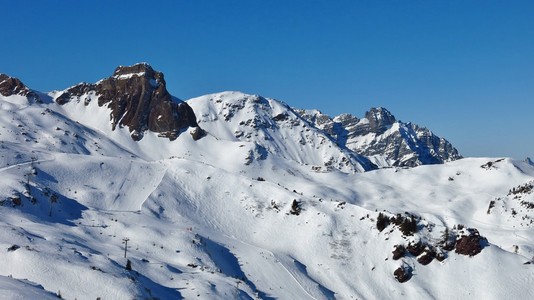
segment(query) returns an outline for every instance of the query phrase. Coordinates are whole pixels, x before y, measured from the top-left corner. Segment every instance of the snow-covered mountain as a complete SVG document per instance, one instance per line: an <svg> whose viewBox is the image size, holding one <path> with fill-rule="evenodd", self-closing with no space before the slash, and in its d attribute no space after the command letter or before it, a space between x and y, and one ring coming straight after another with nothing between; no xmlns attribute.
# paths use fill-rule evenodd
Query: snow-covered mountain
<svg viewBox="0 0 534 300"><path fill-rule="evenodd" d="M361 172L377 168L368 159L338 145L320 130L306 122L285 103L255 95L249 95L237 92L225 92L195 98L187 101L196 113L199 124L203 129L218 140L237 141L255 145L249 152L247 163L265 158L269 155L275 155L301 164L308 165L315 171L326 171L335 169L347 172Z"/></svg>
<svg viewBox="0 0 534 300"><path fill-rule="evenodd" d="M534 243L534 165L505 158L468 158L412 168L377 168L371 163L387 165L384 152L369 158L355 153L325 126L280 101L236 92L225 92L182 101L167 94L162 74L143 64L118 68L111 77L94 84L80 84L63 91L40 93L24 86L21 81L7 76L0 76L0 212L0 296L9 299L48 299L58 295L66 299L321 299L393 299L532 298ZM399 122L386 116L368 126L391 132Z"/></svg>
<svg viewBox="0 0 534 300"><path fill-rule="evenodd" d="M461 158L457 150L446 140L435 135L428 129L415 124L398 121L387 109L381 107L373 108L366 112L364 118L360 119L350 114L342 114L333 118L326 115L317 110L295 110L305 119L328 134L339 145L350 149L361 155L374 158L379 165L392 166L412 167L420 165L443 163Z"/></svg>

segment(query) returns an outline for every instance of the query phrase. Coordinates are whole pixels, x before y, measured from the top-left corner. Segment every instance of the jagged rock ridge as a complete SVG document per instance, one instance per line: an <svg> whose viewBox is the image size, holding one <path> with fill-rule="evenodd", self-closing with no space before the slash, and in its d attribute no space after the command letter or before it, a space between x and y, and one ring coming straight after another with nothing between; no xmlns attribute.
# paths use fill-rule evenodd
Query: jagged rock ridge
<svg viewBox="0 0 534 300"><path fill-rule="evenodd" d="M65 91L54 100L61 105L77 98L78 100L83 99L86 106L92 98L86 96L92 93L98 96L98 106L106 106L111 109L110 116L113 130L118 126L128 126L133 140L141 140L146 129L173 140L185 129L189 127L198 127L194 112L188 104L170 95L167 91L163 73L155 71L150 65L142 63L131 66L119 66L111 77L101 80L95 84L87 83L81 83L70 88Z"/></svg>
<svg viewBox="0 0 534 300"><path fill-rule="evenodd" d="M412 167L425 164L437 164L458 159L462 157L451 143L446 140L435 135L428 129L415 124L398 121L387 109L381 107L372 108L366 113L364 118L360 119L350 114L342 114L333 118L316 110L310 110L294 109L307 121L326 132L338 145L346 147L362 155L376 157L384 157L386 165L405 167Z"/></svg>
<svg viewBox="0 0 534 300"><path fill-rule="evenodd" d="M17 95L27 97L28 99L32 99L36 102L41 102L41 99L39 95L30 89L25 85L17 78L11 77L5 74L0 73L0 94L5 97L8 97L13 95Z"/></svg>

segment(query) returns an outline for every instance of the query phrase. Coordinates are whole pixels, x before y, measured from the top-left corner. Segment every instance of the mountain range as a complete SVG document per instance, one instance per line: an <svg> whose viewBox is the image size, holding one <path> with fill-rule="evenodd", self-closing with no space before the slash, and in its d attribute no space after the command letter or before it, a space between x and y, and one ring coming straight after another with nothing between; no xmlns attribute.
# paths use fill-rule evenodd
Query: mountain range
<svg viewBox="0 0 534 300"><path fill-rule="evenodd" d="M296 109L278 100L233 91L211 94L183 101L167 92L164 75L145 63L117 67L111 76L94 83L80 83L64 90L43 93L27 87L18 79L0 73L0 192L1 258L5 263L0 272L0 293L10 298L125 299L377 299L405 297L414 299L533 297L528 285L534 278L531 268L533 253L532 243L534 164L505 158L463 158L452 144L423 127L397 120L385 107L371 108L361 119L349 113L331 117L317 110Z"/></svg>

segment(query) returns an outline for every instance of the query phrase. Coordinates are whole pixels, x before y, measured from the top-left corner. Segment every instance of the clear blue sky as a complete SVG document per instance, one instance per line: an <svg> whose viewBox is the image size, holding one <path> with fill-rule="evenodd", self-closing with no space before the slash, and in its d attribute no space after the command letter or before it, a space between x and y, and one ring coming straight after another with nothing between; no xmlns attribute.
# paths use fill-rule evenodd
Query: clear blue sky
<svg viewBox="0 0 534 300"><path fill-rule="evenodd" d="M425 126L452 142L464 156L509 156L517 158L534 157L534 1L492 0L390 1L352 0L344 1L250 0L102 1L48 1L0 0L2 25L0 71L19 78L33 89L44 91L62 89L82 81L94 82L111 74L116 66L145 61L165 74L169 92L183 99L226 90L236 90L276 98L298 108L316 108L331 115L347 112L361 117L372 106L385 106L399 119Z"/></svg>

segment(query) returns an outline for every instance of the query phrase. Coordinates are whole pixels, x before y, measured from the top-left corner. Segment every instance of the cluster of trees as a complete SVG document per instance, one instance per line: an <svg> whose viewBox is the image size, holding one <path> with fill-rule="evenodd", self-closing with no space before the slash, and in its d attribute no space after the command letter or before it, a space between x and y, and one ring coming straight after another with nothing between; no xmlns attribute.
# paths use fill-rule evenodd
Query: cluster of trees
<svg viewBox="0 0 534 300"><path fill-rule="evenodd" d="M417 232L417 221L414 215L409 214L406 216L402 216L401 214L397 214L396 217L389 217L382 213L379 213L376 223L377 228L380 232L384 230L390 223L397 225L400 231L406 236L410 236Z"/></svg>

